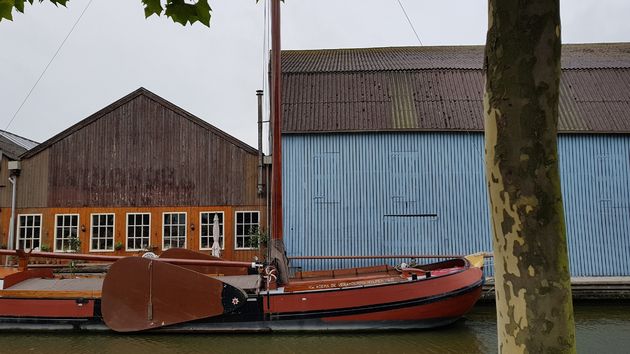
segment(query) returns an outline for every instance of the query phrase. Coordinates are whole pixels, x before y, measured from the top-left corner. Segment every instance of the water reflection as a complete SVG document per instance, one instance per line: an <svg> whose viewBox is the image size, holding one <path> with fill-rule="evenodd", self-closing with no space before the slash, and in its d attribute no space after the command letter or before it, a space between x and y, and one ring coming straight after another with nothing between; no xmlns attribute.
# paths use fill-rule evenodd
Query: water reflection
<svg viewBox="0 0 630 354"><path fill-rule="evenodd" d="M314 353L330 354L335 353L351 354L382 353L496 353L495 311L493 306L478 306L467 318L443 329L423 331L351 333L334 334L326 333L235 335L151 335L81 334L44 334L4 333L0 335L0 353L52 353L56 354L101 353L123 354L127 353L150 354L173 353ZM578 351L582 353L626 353L630 347L630 306L600 306L587 305L576 307Z"/></svg>

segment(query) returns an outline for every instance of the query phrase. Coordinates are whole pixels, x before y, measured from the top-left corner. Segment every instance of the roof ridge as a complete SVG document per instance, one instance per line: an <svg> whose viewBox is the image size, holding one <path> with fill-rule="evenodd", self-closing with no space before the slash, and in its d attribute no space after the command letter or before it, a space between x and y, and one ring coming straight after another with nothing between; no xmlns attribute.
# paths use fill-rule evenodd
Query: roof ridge
<svg viewBox="0 0 630 354"><path fill-rule="evenodd" d="M33 148L22 154L19 158L29 158L35 155L81 129L95 122L107 114L140 96L143 96L168 109L182 116L188 120L214 133L221 138L231 143L236 145L249 152L257 154L257 150L249 145L187 111L143 87L139 88L106 106L62 131Z"/></svg>

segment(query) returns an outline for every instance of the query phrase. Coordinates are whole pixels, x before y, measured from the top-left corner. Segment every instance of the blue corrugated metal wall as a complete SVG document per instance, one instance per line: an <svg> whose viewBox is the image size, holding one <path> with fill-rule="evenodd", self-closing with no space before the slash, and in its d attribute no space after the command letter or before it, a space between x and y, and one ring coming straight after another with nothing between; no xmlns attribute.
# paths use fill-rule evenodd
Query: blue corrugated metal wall
<svg viewBox="0 0 630 354"><path fill-rule="evenodd" d="M283 135L284 165L284 226L287 251L290 256L314 255L435 254L462 254L491 250L489 215L483 164L483 134L475 133L363 133L365 134ZM560 139L561 169L572 270L574 276L601 275L630 275L630 268L625 260L630 253L630 186L630 136L562 135ZM293 261L291 265L311 269L318 269L382 263L382 260L343 261L335 260Z"/></svg>

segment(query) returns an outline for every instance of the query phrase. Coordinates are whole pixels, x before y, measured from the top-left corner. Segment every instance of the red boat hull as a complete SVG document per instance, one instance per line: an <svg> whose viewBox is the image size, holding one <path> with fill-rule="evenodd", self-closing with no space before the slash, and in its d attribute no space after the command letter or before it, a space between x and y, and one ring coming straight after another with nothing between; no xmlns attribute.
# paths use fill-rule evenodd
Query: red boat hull
<svg viewBox="0 0 630 354"><path fill-rule="evenodd" d="M375 273L373 268L357 269L341 273L336 271L330 276L315 272L291 281L283 287L268 291L259 289L256 281L249 285L247 279L207 278L200 273L192 272L204 281L227 282L221 287L226 288L230 281L240 281L244 289L249 289L248 295L240 299L230 295L224 299L224 291L219 295L204 290L194 303L227 304L224 300L240 305L220 315L200 316L182 322L186 323L159 326L153 330L161 332L201 332L369 330L419 329L436 327L450 324L465 315L479 299L484 278L481 268L472 267L465 259L435 263L417 268L407 268L393 272L391 266ZM25 272L23 282L0 291L0 330L38 329L111 330L104 323L102 309L107 296L101 298L97 280L83 279L49 279L49 275L39 279L30 279ZM99 290L63 291L28 290L30 286L53 284L83 284L91 280ZM150 291L138 301L143 312L146 307L142 299L146 298L161 302L159 293ZM191 270L169 265L176 277ZM120 303L114 310L120 309L121 316L130 310ZM133 288L136 282L122 283L122 290ZM123 290L118 296L124 300L129 292ZM198 288L197 280L189 280L184 283L196 284L194 288ZM141 268L145 270L148 260L142 260ZM147 276L135 276L144 280Z"/></svg>
<svg viewBox="0 0 630 354"><path fill-rule="evenodd" d="M449 324L469 311L480 297L483 280L481 270L477 268L469 268L459 272L436 278L419 279L415 281L354 288L303 292L286 294L270 294L268 301L264 301L266 314L271 322L318 319L316 322L327 323L336 327L345 325L352 327L370 322L395 322L399 326L406 322L405 327L425 327L424 321L431 323L444 321Z"/></svg>

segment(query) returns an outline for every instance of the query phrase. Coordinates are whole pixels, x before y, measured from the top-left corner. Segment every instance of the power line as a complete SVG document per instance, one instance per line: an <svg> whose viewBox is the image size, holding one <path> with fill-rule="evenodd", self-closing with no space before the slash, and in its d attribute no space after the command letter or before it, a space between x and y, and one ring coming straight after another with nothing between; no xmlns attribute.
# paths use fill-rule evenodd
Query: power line
<svg viewBox="0 0 630 354"><path fill-rule="evenodd" d="M422 42L408 15L405 9L400 0L397 0L397 1L405 16L420 45L421 46L423 46Z"/></svg>
<svg viewBox="0 0 630 354"><path fill-rule="evenodd" d="M57 50L44 69L35 83L31 88L17 110L14 114L11 119L6 126L4 130L7 130L14 120L40 81L47 71L49 67L54 60L57 56L69 37L72 33L83 16L86 11L90 6L93 1L94 0L90 0L80 15L77 19L72 27L61 43Z"/></svg>

